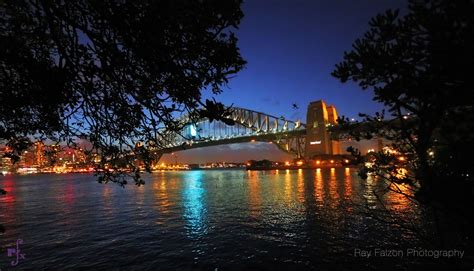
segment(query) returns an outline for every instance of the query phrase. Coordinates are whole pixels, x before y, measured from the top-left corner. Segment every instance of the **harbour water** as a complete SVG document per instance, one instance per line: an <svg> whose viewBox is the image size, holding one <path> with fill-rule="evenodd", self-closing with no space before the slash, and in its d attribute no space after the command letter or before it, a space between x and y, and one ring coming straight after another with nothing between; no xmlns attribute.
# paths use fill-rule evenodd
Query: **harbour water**
<svg viewBox="0 0 474 271"><path fill-rule="evenodd" d="M372 250L376 248L393 249L417 246L417 238L406 229L388 224L367 213L386 209L394 216L415 221L421 216L410 201L398 194L386 193L379 199L373 193L373 189L383 189L385 184L371 179L364 181L358 178L355 169L338 169L271 171L219 170L174 171L145 174L146 185L140 187L130 184L123 188L115 184L98 184L94 175L78 174L14 176L0 176L0 184L9 194L0 197L0 222L7 230L1 237L0 270L7 270L167 270L184 269L207 270L247 269L258 270L291 269L316 269L353 270L354 265L368 270L387 263L405 268L412 260L404 258L369 259L354 256L355 249ZM21 251L25 255L16 266L11 266L12 257L7 257L7 248L15 246L17 239L22 239Z"/></svg>

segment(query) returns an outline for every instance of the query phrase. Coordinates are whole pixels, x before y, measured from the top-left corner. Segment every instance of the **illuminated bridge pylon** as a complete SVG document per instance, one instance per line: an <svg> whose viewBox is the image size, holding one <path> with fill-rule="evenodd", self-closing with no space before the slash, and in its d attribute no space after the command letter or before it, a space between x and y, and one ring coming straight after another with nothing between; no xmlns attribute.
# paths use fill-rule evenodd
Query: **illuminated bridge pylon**
<svg viewBox="0 0 474 271"><path fill-rule="evenodd" d="M163 147L156 150L161 154L196 148L226 144L260 141L272 143L285 152L295 155L299 158L303 156L305 149L306 125L298 121L294 121L288 120L283 117L277 117L260 112L241 108L233 107L230 117L235 123L235 125L228 125L220 121L216 121L210 122L207 118L193 123L184 116L183 120L186 124L180 133L171 133L161 137L159 141L164 143Z"/></svg>

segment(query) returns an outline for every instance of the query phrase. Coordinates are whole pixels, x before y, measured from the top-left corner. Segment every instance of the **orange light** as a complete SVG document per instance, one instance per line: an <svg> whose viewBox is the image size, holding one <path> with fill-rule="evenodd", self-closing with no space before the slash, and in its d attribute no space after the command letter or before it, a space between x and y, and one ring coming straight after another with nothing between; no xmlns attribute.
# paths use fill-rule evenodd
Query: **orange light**
<svg viewBox="0 0 474 271"><path fill-rule="evenodd" d="M319 165L321 162L320 160L317 160L316 163L317 164Z"/></svg>
<svg viewBox="0 0 474 271"><path fill-rule="evenodd" d="M345 163L349 163L349 160L347 159L344 160Z"/></svg>
<svg viewBox="0 0 474 271"><path fill-rule="evenodd" d="M330 160L330 163L334 163L334 160Z"/></svg>
<svg viewBox="0 0 474 271"><path fill-rule="evenodd" d="M290 164L289 160L288 162L287 160L285 163L286 166L289 166Z"/></svg>
<svg viewBox="0 0 474 271"><path fill-rule="evenodd" d="M396 170L394 176L395 174L395 178L400 179L404 179L406 177L407 171L405 168L401 168Z"/></svg>
<svg viewBox="0 0 474 271"><path fill-rule="evenodd" d="M303 161L298 161L297 164L299 166L303 165Z"/></svg>
<svg viewBox="0 0 474 271"><path fill-rule="evenodd" d="M399 159L397 160L401 161L405 161L405 157L401 156L397 158Z"/></svg>

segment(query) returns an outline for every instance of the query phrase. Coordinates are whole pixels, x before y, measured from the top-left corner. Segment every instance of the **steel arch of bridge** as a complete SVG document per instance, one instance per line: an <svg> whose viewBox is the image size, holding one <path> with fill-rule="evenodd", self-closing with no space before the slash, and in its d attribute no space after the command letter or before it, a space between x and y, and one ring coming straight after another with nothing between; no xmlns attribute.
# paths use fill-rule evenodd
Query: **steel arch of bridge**
<svg viewBox="0 0 474 271"><path fill-rule="evenodd" d="M186 117L181 118L187 124L180 133L173 133L169 134L165 137L160 138L161 142L164 142L164 146L157 151L161 154L196 148L211 146L256 141L270 142L275 144L280 149L285 152L296 155L298 157L302 157L304 153L306 129L306 125L298 121L294 121L288 120L283 117L277 117L257 111L241 108L233 107L230 117L236 124L231 126L219 121L210 122L206 119L199 120L194 123ZM196 130L194 136L189 130L193 124Z"/></svg>

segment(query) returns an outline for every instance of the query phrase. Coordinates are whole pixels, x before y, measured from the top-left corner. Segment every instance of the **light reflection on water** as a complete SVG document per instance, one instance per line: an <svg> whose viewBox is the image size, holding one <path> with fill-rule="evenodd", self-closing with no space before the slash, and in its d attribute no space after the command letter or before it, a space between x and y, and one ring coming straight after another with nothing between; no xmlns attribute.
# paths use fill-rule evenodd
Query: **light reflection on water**
<svg viewBox="0 0 474 271"><path fill-rule="evenodd" d="M203 171L193 171L186 175L187 178L184 182L183 196L184 200L184 210L185 208L184 217L188 223L189 235L192 236L198 236L203 235L207 233L206 225L207 225L204 221L206 218L206 213L207 213L204 196L206 191L202 184L203 180L202 179Z"/></svg>
<svg viewBox="0 0 474 271"><path fill-rule="evenodd" d="M344 173L344 198L345 200L349 200L352 193L352 186L351 184L352 178L350 170L350 168L345 168Z"/></svg>
<svg viewBox="0 0 474 271"><path fill-rule="evenodd" d="M256 219L260 216L262 200L260 194L261 187L260 189L259 181L255 178L249 178L249 196L248 194L249 200L248 204L249 206L249 212L250 216L254 219ZM251 174L251 171L248 171L249 174Z"/></svg>
<svg viewBox="0 0 474 271"><path fill-rule="evenodd" d="M254 269L260 265L268 269L280 268L282 263L285 267L309 268L332 264L337 267L341 260L354 261L350 256L355 247L365 247L399 245L412 239L400 240L402 229L393 230L364 215L366 206L375 210L382 208L372 190L386 187L372 177L363 182L352 169L337 168L333 169L254 171L233 170L160 172L145 176L146 185L141 187L129 185L124 189L114 184L100 185L89 175L59 175L7 176L0 178L0 186L9 192L0 199L0 220L7 229L0 246L2 252L19 238L25 241L24 249L28 256L22 267L33 269L49 269L54 262L54 269L61 270L81 267L116 269L158 268L174 269L195 267L209 269L237 266ZM392 193L385 193L381 199L395 214L409 217L415 212L409 200ZM5 268L10 260L0 253L0 268Z"/></svg>
<svg viewBox="0 0 474 271"><path fill-rule="evenodd" d="M315 188L315 192L314 192L316 203L317 201L318 207L322 207L323 205L324 200L323 195L325 195L325 193L323 193L324 185L322 177L321 169L317 168L319 169L316 169Z"/></svg>
<svg viewBox="0 0 474 271"><path fill-rule="evenodd" d="M329 185L329 189L330 201L336 204L338 203L338 199L339 195L337 189L338 184L336 179L336 175L335 168L331 168L330 171Z"/></svg>

